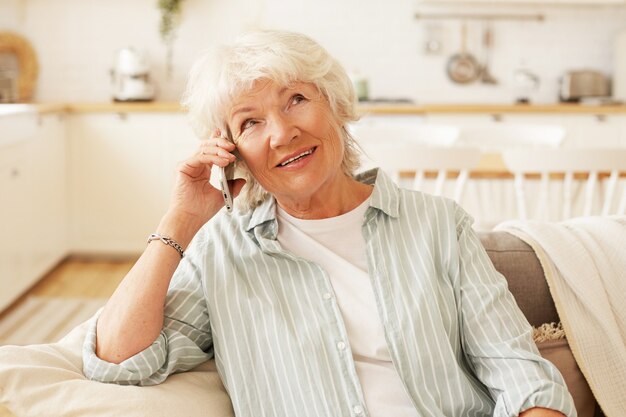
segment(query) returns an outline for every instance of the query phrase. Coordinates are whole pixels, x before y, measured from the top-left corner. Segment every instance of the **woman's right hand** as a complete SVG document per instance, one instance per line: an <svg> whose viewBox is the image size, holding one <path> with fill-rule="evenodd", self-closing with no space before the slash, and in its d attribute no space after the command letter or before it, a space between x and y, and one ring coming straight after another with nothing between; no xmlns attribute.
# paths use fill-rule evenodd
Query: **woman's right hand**
<svg viewBox="0 0 626 417"><path fill-rule="evenodd" d="M109 362L119 363L151 345L158 336L163 326L165 300L170 281L181 259L177 251L161 243L157 242L150 244L107 303L97 323L96 355ZM158 234L172 238L185 249L199 229L225 205L221 191L214 188L209 182L212 165L225 167L236 159L232 152L236 146L220 136L218 131L211 138L202 142L197 152L178 166L176 182L169 208L156 230ZM234 196L238 194L245 183L242 178L231 182L231 192Z"/></svg>
<svg viewBox="0 0 626 417"><path fill-rule="evenodd" d="M220 132L216 131L210 139L202 141L196 153L178 165L177 170L177 178L166 217L178 219L186 223L191 222L196 230L209 220L224 206L224 202L221 191L213 187L209 182L212 165L224 167L235 161L236 157L231 153L235 148L234 144L221 136ZM238 195L245 182L242 178L231 182L231 192L234 197Z"/></svg>

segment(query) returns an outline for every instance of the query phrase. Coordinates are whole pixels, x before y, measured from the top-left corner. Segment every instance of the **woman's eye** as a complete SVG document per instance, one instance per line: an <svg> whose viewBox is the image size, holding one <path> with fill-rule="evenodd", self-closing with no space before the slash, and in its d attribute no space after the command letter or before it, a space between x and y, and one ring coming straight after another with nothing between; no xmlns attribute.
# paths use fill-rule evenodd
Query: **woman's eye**
<svg viewBox="0 0 626 417"><path fill-rule="evenodd" d="M251 119L246 119L241 125L241 131L243 131L253 126L257 123L255 120Z"/></svg>
<svg viewBox="0 0 626 417"><path fill-rule="evenodd" d="M302 94L294 94L296 95L292 96L292 104L297 104L301 102L306 100L306 96L305 98Z"/></svg>

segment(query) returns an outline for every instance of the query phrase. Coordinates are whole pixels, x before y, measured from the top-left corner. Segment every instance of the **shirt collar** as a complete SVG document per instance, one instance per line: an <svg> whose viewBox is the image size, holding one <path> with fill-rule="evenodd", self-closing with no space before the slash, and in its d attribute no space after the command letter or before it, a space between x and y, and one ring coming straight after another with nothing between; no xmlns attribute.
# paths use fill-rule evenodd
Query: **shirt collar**
<svg viewBox="0 0 626 417"><path fill-rule="evenodd" d="M370 200L370 206L383 212L391 217L398 217L399 213L399 190L397 186L385 172L377 168L360 173L356 177L357 180L366 184L373 184L374 188ZM276 222L276 200L272 197L267 199L254 209L251 216L246 230L250 231L260 225L267 222Z"/></svg>
<svg viewBox="0 0 626 417"><path fill-rule="evenodd" d="M266 222L272 221L276 221L276 211L275 204L276 206L275 198L269 197L253 210L251 217L246 230L249 231Z"/></svg>
<svg viewBox="0 0 626 417"><path fill-rule="evenodd" d="M370 207L380 210L389 216L395 218L399 216L399 206L400 202L399 195L399 188L385 172L379 168L375 168L364 172L356 176L357 180L366 184L373 184L374 188L370 200Z"/></svg>

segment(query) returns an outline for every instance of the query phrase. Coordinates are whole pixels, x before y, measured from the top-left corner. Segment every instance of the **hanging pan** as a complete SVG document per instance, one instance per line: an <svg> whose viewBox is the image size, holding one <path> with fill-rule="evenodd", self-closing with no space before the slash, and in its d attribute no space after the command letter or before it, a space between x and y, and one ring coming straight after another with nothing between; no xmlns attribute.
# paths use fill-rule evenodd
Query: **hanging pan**
<svg viewBox="0 0 626 417"><path fill-rule="evenodd" d="M475 81L480 77L481 71L481 67L477 59L467 51L467 26L466 22L463 22L461 30L461 50L449 58L446 69L449 78L452 81L459 84L467 84Z"/></svg>

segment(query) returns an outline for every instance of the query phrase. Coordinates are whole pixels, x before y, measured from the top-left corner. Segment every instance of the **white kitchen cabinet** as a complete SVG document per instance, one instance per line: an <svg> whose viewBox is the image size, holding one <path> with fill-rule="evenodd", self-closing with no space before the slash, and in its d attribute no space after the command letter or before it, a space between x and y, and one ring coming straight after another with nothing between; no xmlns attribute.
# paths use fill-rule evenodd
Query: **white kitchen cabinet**
<svg viewBox="0 0 626 417"><path fill-rule="evenodd" d="M174 180L174 170L177 162L191 155L198 145L182 113L93 113L71 115L69 125L69 134L71 154L71 208L71 249L76 253L118 254L135 254L143 250L148 235L154 232L167 207Z"/></svg>
<svg viewBox="0 0 626 417"><path fill-rule="evenodd" d="M30 284L21 270L22 259L25 255L24 240L20 230L24 226L19 224L24 221L21 211L23 206L27 204L24 191L23 172L27 163L26 153L22 151L20 142L14 142L11 144L0 147L0 227L3 237L0 241L0 310L9 305Z"/></svg>
<svg viewBox="0 0 626 417"><path fill-rule="evenodd" d="M0 242L0 310L7 306L68 254L67 235L67 172L64 122L56 115L39 116L33 113L30 117L29 135L25 136L22 131L17 132L4 130L9 124L0 124L0 135L4 137L17 134L20 138L0 147L0 189L1 201L0 228L2 235Z"/></svg>
<svg viewBox="0 0 626 417"><path fill-rule="evenodd" d="M163 132L162 165L164 178L163 182L164 190L168 190L164 196L166 204L169 202L170 192L174 188L176 168L178 164L191 156L197 149L200 143L199 139L194 134L188 122L186 115L182 114L167 114L167 125Z"/></svg>

